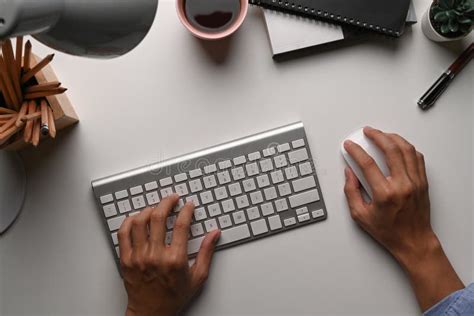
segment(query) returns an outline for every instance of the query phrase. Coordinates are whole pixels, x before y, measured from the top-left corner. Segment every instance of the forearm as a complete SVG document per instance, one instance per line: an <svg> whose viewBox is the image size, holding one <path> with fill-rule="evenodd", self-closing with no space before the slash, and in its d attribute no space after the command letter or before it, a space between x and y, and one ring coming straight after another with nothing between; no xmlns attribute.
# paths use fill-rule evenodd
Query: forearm
<svg viewBox="0 0 474 316"><path fill-rule="evenodd" d="M423 242L424 247L417 247L404 254L393 254L407 273L421 309L425 311L452 293L465 287L446 256L438 239L434 233Z"/></svg>

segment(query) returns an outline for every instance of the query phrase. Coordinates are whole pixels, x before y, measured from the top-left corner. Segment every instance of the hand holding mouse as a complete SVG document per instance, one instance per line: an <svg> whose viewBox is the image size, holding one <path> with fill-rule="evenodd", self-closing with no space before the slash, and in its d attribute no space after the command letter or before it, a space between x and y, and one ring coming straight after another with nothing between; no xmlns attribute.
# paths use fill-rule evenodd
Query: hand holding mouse
<svg viewBox="0 0 474 316"><path fill-rule="evenodd" d="M410 143L400 136L395 134L388 134L366 126L364 130L365 136L374 143L383 152L389 172L388 176L384 175L373 158L358 144L350 141L344 142L344 148L358 165L362 172L372 192L372 200L369 204L362 197L360 184L353 171L348 167L345 171L346 176L345 191L352 218L368 233L391 253L406 271L411 281L421 308L425 310L449 294L464 287L443 251L439 241L432 228L430 221L430 203L424 157Z"/></svg>
<svg viewBox="0 0 474 316"><path fill-rule="evenodd" d="M165 239L167 217L175 206L179 198L176 194L165 199L155 208L147 208L139 214L126 219L118 232L122 273L128 297L127 316L162 316L175 315L186 306L203 285L207 278L216 242L220 235L220 231L213 231L208 234L203 241L195 263L191 268L188 264L187 245L190 225L194 210L194 204L187 203L181 210L175 224L171 244L166 246Z"/></svg>

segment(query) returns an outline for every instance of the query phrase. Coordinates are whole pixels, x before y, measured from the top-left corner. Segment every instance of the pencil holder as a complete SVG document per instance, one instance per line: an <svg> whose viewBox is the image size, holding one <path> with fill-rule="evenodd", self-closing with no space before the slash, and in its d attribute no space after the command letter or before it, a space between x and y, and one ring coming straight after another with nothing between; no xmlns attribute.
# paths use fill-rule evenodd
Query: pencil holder
<svg viewBox="0 0 474 316"><path fill-rule="evenodd" d="M23 39L19 37L16 44L16 51L14 55L11 41L7 40L3 43L0 58L0 149L11 151L20 150L30 145L37 146L43 138L55 138L57 132L62 130L79 122L78 117L66 94L66 89L61 86L50 64L55 55L50 55L42 60L31 52L31 44L29 40L23 48Z"/></svg>

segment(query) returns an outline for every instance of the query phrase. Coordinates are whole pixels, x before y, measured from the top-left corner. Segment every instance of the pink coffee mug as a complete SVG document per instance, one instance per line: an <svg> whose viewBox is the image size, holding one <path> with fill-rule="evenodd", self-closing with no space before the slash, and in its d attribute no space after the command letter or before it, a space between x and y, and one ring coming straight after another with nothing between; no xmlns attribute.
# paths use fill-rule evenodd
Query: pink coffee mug
<svg viewBox="0 0 474 316"><path fill-rule="evenodd" d="M176 0L176 7L179 19L184 26L195 36L201 39L208 40L216 40L224 38L229 36L237 31L242 24L247 14L249 5L247 0L240 0L240 10L237 19L230 25L224 30L217 32L208 32L198 29L190 23L186 15L185 10L185 0Z"/></svg>

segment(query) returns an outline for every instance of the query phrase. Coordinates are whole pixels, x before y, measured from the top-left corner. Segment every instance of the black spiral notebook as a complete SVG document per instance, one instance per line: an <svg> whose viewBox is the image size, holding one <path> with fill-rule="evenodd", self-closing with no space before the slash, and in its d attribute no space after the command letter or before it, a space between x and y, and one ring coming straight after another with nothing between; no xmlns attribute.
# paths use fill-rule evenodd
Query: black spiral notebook
<svg viewBox="0 0 474 316"><path fill-rule="evenodd" d="M410 4L410 0L250 0L251 4L274 10L282 11L298 15L309 16L314 18L356 26L395 37L401 36L404 30L405 22Z"/></svg>

